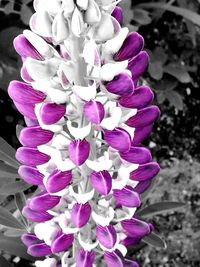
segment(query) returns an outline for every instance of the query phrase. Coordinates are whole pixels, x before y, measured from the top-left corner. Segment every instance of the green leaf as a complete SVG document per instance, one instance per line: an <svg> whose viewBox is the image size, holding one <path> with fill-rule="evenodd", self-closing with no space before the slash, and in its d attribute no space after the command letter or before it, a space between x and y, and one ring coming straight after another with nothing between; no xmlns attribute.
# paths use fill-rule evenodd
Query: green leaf
<svg viewBox="0 0 200 267"><path fill-rule="evenodd" d="M173 202L160 202L153 204L137 212L137 215L140 216L152 216L166 212L173 211L179 208L185 207L185 203Z"/></svg>
<svg viewBox="0 0 200 267"><path fill-rule="evenodd" d="M149 66L148 70L151 77L156 80L161 80L163 76L163 66L161 61L154 61L156 62L151 62L149 65Z"/></svg>
<svg viewBox="0 0 200 267"><path fill-rule="evenodd" d="M0 187L0 194L3 195L9 196L10 195L15 195L16 193L23 192L29 188L30 188L30 185L29 185L23 181L21 180L22 181L18 181L6 184Z"/></svg>
<svg viewBox="0 0 200 267"><path fill-rule="evenodd" d="M13 265L9 262L2 256L0 256L0 266L5 267L13 267Z"/></svg>
<svg viewBox="0 0 200 267"><path fill-rule="evenodd" d="M19 175L16 169L9 165L8 165L5 163L1 161L0 162L0 178L9 178L14 179L19 178Z"/></svg>
<svg viewBox="0 0 200 267"><path fill-rule="evenodd" d="M27 260L34 260L34 258L27 254L27 248L22 243L21 239L19 238L15 238L7 237L2 234L0 234L0 250L6 251L12 255L18 256Z"/></svg>
<svg viewBox="0 0 200 267"><path fill-rule="evenodd" d="M24 225L21 224L8 210L3 207L0 206L0 224L7 227L18 229L24 229Z"/></svg>
<svg viewBox="0 0 200 267"><path fill-rule="evenodd" d="M142 239L142 241L149 245L160 248L162 248L166 249L167 247L167 246L164 240L163 240L156 234L152 232L152 233Z"/></svg>
<svg viewBox="0 0 200 267"><path fill-rule="evenodd" d="M18 167L21 165L16 161L15 156L16 151L2 138L0 136L0 160L7 162L8 164L18 169Z"/></svg>
<svg viewBox="0 0 200 267"><path fill-rule="evenodd" d="M17 193L15 196L15 202L16 206L20 213L22 219L25 225L25 226L29 226L28 225L27 219L23 216L22 211L23 208L26 204L26 198L24 193L23 192L21 193Z"/></svg>
<svg viewBox="0 0 200 267"><path fill-rule="evenodd" d="M191 10L179 7L178 7L171 5L159 3L143 3L136 6L148 9L161 9L169 11L181 16L195 24L195 25L200 26L200 15L199 15L195 12L191 11Z"/></svg>
<svg viewBox="0 0 200 267"><path fill-rule="evenodd" d="M187 70L183 69L185 68L181 66L176 64L170 64L164 67L164 72L169 74L176 78L178 80L182 83L187 83L191 82L191 78Z"/></svg>
<svg viewBox="0 0 200 267"><path fill-rule="evenodd" d="M141 9L138 8L134 9L134 11L133 20L140 24L141 25L147 25L151 23L152 21L151 17L149 16L149 12L146 12L148 11Z"/></svg>
<svg viewBox="0 0 200 267"><path fill-rule="evenodd" d="M23 234L27 232L27 230L13 229L6 229L8 230L4 231L4 235L10 237L21 237L22 235Z"/></svg>
<svg viewBox="0 0 200 267"><path fill-rule="evenodd" d="M173 91L168 91L164 93L166 94L165 95L169 102L171 106L173 106L178 110L183 110L184 105L183 100L183 96L178 93L179 92Z"/></svg>

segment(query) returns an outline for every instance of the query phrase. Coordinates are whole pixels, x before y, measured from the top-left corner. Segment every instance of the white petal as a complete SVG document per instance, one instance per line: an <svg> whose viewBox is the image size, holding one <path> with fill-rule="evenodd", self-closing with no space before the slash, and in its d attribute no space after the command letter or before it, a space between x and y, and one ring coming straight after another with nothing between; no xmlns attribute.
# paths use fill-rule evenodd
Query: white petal
<svg viewBox="0 0 200 267"><path fill-rule="evenodd" d="M114 77L122 72L127 68L128 64L128 60L124 60L126 61L112 63L108 63L102 66L101 70L100 71L100 76L103 81L109 81L113 80Z"/></svg>
<svg viewBox="0 0 200 267"><path fill-rule="evenodd" d="M75 139L80 139L82 140L90 134L91 128L91 123L90 123L85 126L81 128L76 128L72 126L72 122L68 120L67 122L67 126L69 131L74 138L75 136Z"/></svg>
<svg viewBox="0 0 200 267"><path fill-rule="evenodd" d="M112 130L118 126L121 118L122 112L121 108L120 107L116 107L112 109L110 113L110 117L106 118L103 119L100 125L104 128L108 130Z"/></svg>
<svg viewBox="0 0 200 267"><path fill-rule="evenodd" d="M79 243L80 244L83 249L84 247L84 250L89 251L90 251L97 247L99 243L98 240L94 243L92 243L84 242L81 237L81 236L80 232L78 235L78 239Z"/></svg>
<svg viewBox="0 0 200 267"><path fill-rule="evenodd" d="M130 134L131 138L132 141L134 137L135 128L129 127L129 126L125 124L121 124L120 127L121 128L125 130Z"/></svg>
<svg viewBox="0 0 200 267"><path fill-rule="evenodd" d="M78 193L75 193L72 186L70 186L69 189L70 195L74 197L78 203L83 204L84 204L92 199L94 195L95 190L93 188L90 192L82 194Z"/></svg>
<svg viewBox="0 0 200 267"><path fill-rule="evenodd" d="M130 173L138 168L140 166L137 164L130 164L130 163L126 165L121 164L123 165L119 168L118 173L118 178L113 180L113 184L112 189L123 189L128 183L130 179L129 180L130 174Z"/></svg>
<svg viewBox="0 0 200 267"><path fill-rule="evenodd" d="M71 84L75 82L75 67L73 63L73 62L70 61L66 62L62 61L60 64L58 71L58 74L60 78L62 74L62 71L65 75L67 79Z"/></svg>
<svg viewBox="0 0 200 267"><path fill-rule="evenodd" d="M47 93L50 98L51 102L53 102L57 104L63 104L68 102L69 101L69 97L66 92L55 88L48 88L47 91Z"/></svg>
<svg viewBox="0 0 200 267"><path fill-rule="evenodd" d="M88 8L88 0L77 0L76 2L79 7L85 10Z"/></svg>
<svg viewBox="0 0 200 267"><path fill-rule="evenodd" d="M43 36L46 37L51 37L52 35L52 20L47 11L43 10L41 10L32 15L32 16L30 20L30 26L31 30L38 34Z"/></svg>
<svg viewBox="0 0 200 267"><path fill-rule="evenodd" d="M69 33L69 28L68 23L64 17L63 12L59 12L54 19L52 26L52 29L53 37L56 43L58 43L58 44L63 41L68 37Z"/></svg>
<svg viewBox="0 0 200 267"><path fill-rule="evenodd" d="M92 40L87 41L85 45L84 46L83 53L82 55L85 60L85 62L91 65L92 66L96 65L99 66L100 64L100 59L97 46L95 42L91 39Z"/></svg>
<svg viewBox="0 0 200 267"><path fill-rule="evenodd" d="M62 0L62 7L65 12L65 16L67 17L73 12L75 7L74 0Z"/></svg>
<svg viewBox="0 0 200 267"><path fill-rule="evenodd" d="M81 98L81 99L86 101L90 101L90 100L95 98L97 93L96 84L94 81L92 85L87 87L81 86L73 86L72 91L73 89L74 94L75 94Z"/></svg>
<svg viewBox="0 0 200 267"><path fill-rule="evenodd" d="M94 211L92 211L92 217L96 224L100 224L102 226L108 226L113 219L114 217L115 212L113 208L111 206L109 209L109 212L108 216L103 216L98 214Z"/></svg>
<svg viewBox="0 0 200 267"><path fill-rule="evenodd" d="M64 135L67 133L63 132L61 133L63 134L57 133L59 134L54 135L51 146L56 147L56 149L68 149L68 145L69 145L71 141Z"/></svg>
<svg viewBox="0 0 200 267"><path fill-rule="evenodd" d="M79 8L75 8L75 9L72 16L71 23L71 29L75 36L79 37L83 32L85 28L85 24L84 22L82 13L77 9Z"/></svg>
<svg viewBox="0 0 200 267"><path fill-rule="evenodd" d="M56 73L60 63L60 60L56 58L52 58L44 61L39 61L32 58L27 58L25 62L25 67L26 67L28 72L32 79L36 80L34 81L46 80L50 80Z"/></svg>
<svg viewBox="0 0 200 267"><path fill-rule="evenodd" d="M124 245L120 244L118 244L117 249L122 253L123 257L125 257L127 253L127 249Z"/></svg>
<svg viewBox="0 0 200 267"><path fill-rule="evenodd" d="M29 30L24 30L23 33L26 38L36 49L40 54L46 58L50 58L52 57L54 53L54 49L43 39L39 36L33 32Z"/></svg>
<svg viewBox="0 0 200 267"><path fill-rule="evenodd" d="M128 28L125 27L120 30L119 34L115 36L115 37L110 40L107 41L103 46L103 52L106 56L107 55L111 54L112 55L118 52L127 36L129 31Z"/></svg>
<svg viewBox="0 0 200 267"><path fill-rule="evenodd" d="M101 18L101 20L98 24L98 25L94 30L93 34L94 34L93 38L100 42L104 42L114 37L115 31L114 25L113 24L113 20L110 14L104 13Z"/></svg>
<svg viewBox="0 0 200 267"><path fill-rule="evenodd" d="M52 258L49 258L42 261L39 261L39 260L35 262L35 266L38 267L56 267L57 265L56 259Z"/></svg>
<svg viewBox="0 0 200 267"><path fill-rule="evenodd" d="M54 16L61 11L61 3L60 5L59 1L55 0L50 0L52 1L46 0L39 0L37 1L38 0L34 1L34 7L35 11L45 10L52 15L54 15Z"/></svg>
<svg viewBox="0 0 200 267"><path fill-rule="evenodd" d="M85 18L86 23L91 24L95 24L101 21L101 12L97 3L93 0L89 0L89 5L85 13L85 15L84 20Z"/></svg>
<svg viewBox="0 0 200 267"><path fill-rule="evenodd" d="M137 114L137 109L123 108L122 109L122 114L121 118L120 123L124 123L125 122L131 117Z"/></svg>

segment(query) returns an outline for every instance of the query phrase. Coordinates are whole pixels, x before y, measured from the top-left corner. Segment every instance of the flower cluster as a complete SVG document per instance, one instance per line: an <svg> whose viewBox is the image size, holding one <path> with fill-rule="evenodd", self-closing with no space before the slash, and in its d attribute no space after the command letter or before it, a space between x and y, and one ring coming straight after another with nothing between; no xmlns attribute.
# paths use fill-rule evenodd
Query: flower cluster
<svg viewBox="0 0 200 267"><path fill-rule="evenodd" d="M14 45L23 62L21 74L24 81L11 81L8 91L18 110L23 114L27 127L22 129L19 138L22 145L17 151L16 157L22 164L19 169L20 176L29 184L38 186L38 190L27 202L22 214L33 223L29 233L22 235L22 241L28 246L28 253L37 257L49 257L35 263L37 267L69 267L74 266L81 267L104 266L104 262L109 267L138 267L136 262L126 257L128 245L136 244L153 230L152 225L134 216L136 209L141 206L140 194L146 190L159 170L159 165L153 161L149 150L140 144L150 135L154 121L159 117L159 109L151 104L153 93L149 87L141 84L139 78L148 65L148 54L143 50L144 40L137 32L129 33L128 28L122 28L122 11L116 4L120 1L108 0L34 0L35 12L30 21L31 30L26 30L14 40Z"/></svg>

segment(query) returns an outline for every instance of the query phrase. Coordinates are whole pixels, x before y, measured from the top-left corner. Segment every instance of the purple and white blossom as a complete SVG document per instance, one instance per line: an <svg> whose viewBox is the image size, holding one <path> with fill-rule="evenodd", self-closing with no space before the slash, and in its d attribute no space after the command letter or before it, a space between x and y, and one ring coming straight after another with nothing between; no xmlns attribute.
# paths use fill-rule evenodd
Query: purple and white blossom
<svg viewBox="0 0 200 267"><path fill-rule="evenodd" d="M17 150L16 157L23 165L19 169L19 174L27 183L38 186L40 192L28 200L22 214L33 223L31 232L23 235L22 240L28 248L28 253L37 257L51 257L34 263L36 267L92 267L99 266L118 267L139 266L136 262L126 257L128 245L136 244L153 230L152 225L137 218L134 214L141 204L140 194L148 188L152 179L159 171L159 165L153 161L150 151L142 145L142 141L149 136L154 122L159 116L159 109L151 104L153 97L152 90L139 79L148 66L149 57L144 49L144 38L136 32L130 33L128 28L121 26L123 20L121 8L117 6L119 1L109 0L50 0L34 0L35 12L30 21L31 30L26 30L14 40L14 47L23 60L21 75L24 82L12 81L9 86L8 91L18 110L24 116L27 127L21 130L19 140L23 146Z"/></svg>

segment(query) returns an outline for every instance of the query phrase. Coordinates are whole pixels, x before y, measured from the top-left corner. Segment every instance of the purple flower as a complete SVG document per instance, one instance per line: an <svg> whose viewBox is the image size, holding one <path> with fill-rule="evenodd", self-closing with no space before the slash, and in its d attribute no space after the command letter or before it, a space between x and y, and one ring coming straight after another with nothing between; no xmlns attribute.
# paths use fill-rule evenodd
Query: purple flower
<svg viewBox="0 0 200 267"><path fill-rule="evenodd" d="M90 151L90 144L85 140L73 140L70 144L68 150L69 148L69 156L71 160L75 165L79 166L83 164L87 159L89 155Z"/></svg>

